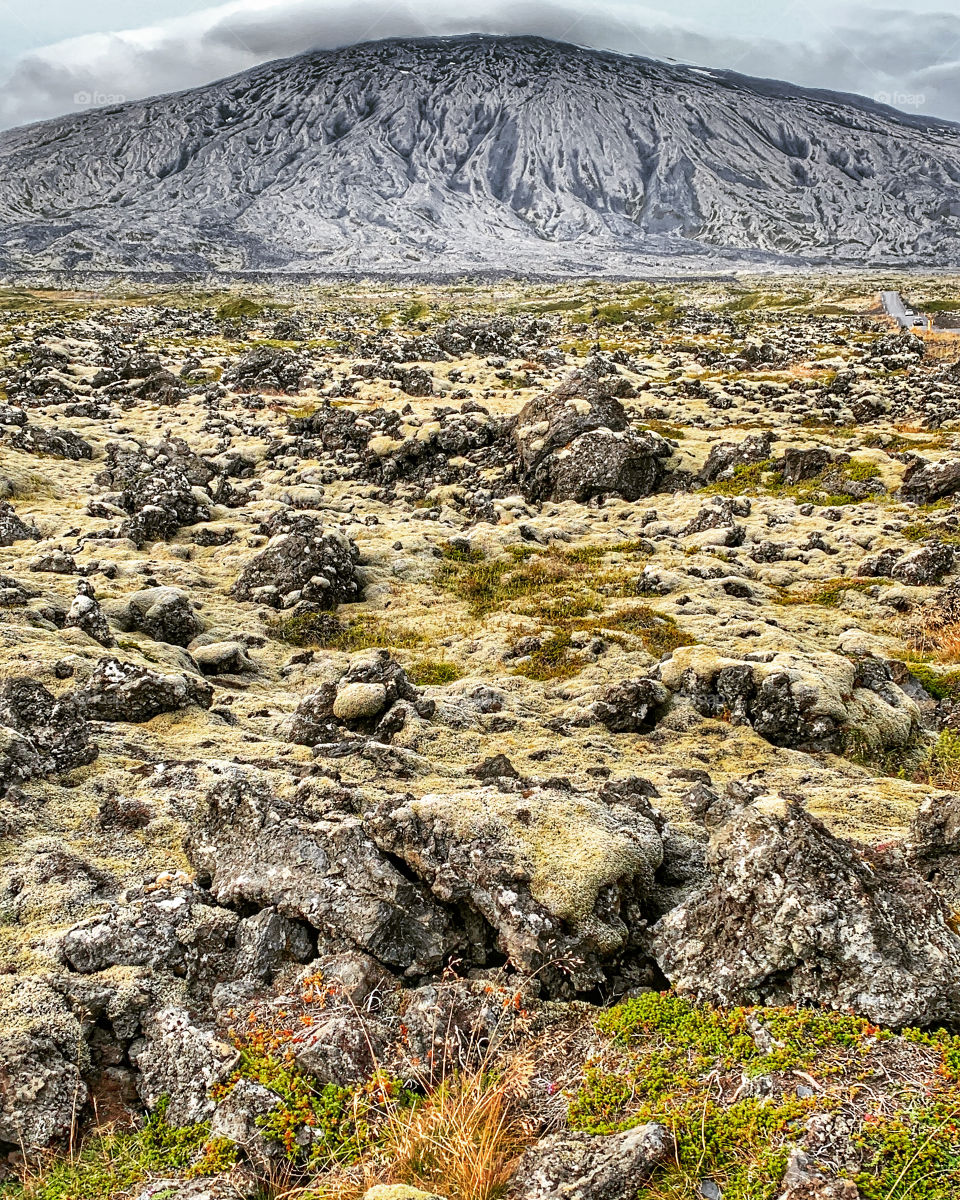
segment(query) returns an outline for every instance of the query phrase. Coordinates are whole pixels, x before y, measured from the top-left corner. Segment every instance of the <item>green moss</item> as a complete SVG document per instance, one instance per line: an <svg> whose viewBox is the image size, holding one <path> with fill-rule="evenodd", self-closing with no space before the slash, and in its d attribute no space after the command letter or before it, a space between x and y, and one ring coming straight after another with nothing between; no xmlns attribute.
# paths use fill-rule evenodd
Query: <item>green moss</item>
<svg viewBox="0 0 960 1200"><path fill-rule="evenodd" d="M782 605L817 605L825 607L838 607L847 592L867 593L876 586L890 585L890 580L879 578L837 577L816 584L797 592L781 590L775 602Z"/></svg>
<svg viewBox="0 0 960 1200"><path fill-rule="evenodd" d="M273 626L274 637L293 646L317 649L329 649L352 652L370 648L414 649L424 644L426 638L418 632L398 624L393 624L374 616L361 616L344 626L331 612L310 612L279 619Z"/></svg>
<svg viewBox="0 0 960 1200"><path fill-rule="evenodd" d="M731 479L714 482L701 490L708 494L721 495L767 495L794 499L798 503L811 503L821 507L842 506L866 502L863 498L844 489L844 482L861 483L879 479L881 473L877 464L869 460L855 459L827 467L822 473L794 484L786 484L782 472L775 468L774 460L769 460L735 466ZM878 503L879 493L872 493L867 499Z"/></svg>
<svg viewBox="0 0 960 1200"><path fill-rule="evenodd" d="M925 663L909 661L908 665L911 673L929 695L939 701L943 700L960 701L960 670L939 671Z"/></svg>
<svg viewBox="0 0 960 1200"><path fill-rule="evenodd" d="M530 654L528 662L522 663L515 668L514 673L538 681L546 681L570 678L578 673L583 664L577 657L571 643L571 634L567 631L557 631L545 639L539 649Z"/></svg>
<svg viewBox="0 0 960 1200"><path fill-rule="evenodd" d="M860 1150L864 1157L864 1168L855 1179L863 1200L953 1200L960 1192L960 1108L956 1095L916 1107L890 1117L879 1117L868 1125L858 1139Z"/></svg>
<svg viewBox="0 0 960 1200"><path fill-rule="evenodd" d="M444 551L444 559L434 577L434 585L468 603L472 616L482 617L494 612L507 611L519 600L527 600L522 613L548 620L568 618L599 610L603 596L619 590L618 581L610 579L602 560L611 555L624 555L631 558L643 552L646 542L628 541L603 546L557 547L544 548L525 546L512 546L504 558L493 560L478 558L476 552Z"/></svg>
<svg viewBox="0 0 960 1200"><path fill-rule="evenodd" d="M640 638L647 652L655 657L660 658L682 646L696 644L696 639L678 626L675 620L644 605L621 609L592 621L589 627L601 633L607 631L627 633Z"/></svg>
<svg viewBox="0 0 960 1200"><path fill-rule="evenodd" d="M422 658L414 660L406 669L408 676L418 686L442 686L453 682L463 677L463 671L457 664L444 659L431 659Z"/></svg>
<svg viewBox="0 0 960 1200"><path fill-rule="evenodd" d="M572 1126L593 1133L609 1133L651 1120L664 1124L676 1139L676 1157L640 1193L640 1200L696 1200L704 1178L716 1183L726 1200L772 1200L780 1194L783 1170L811 1115L843 1111L862 1162L855 1180L865 1200L954 1200L960 1192L960 1039L945 1032L904 1031L899 1038L853 1015L810 1009L763 1007L718 1009L669 993L647 993L603 1013L596 1026L610 1044L587 1069L569 1112ZM764 1080L760 1096L744 1085L752 1079Z"/></svg>
<svg viewBox="0 0 960 1200"><path fill-rule="evenodd" d="M263 305L249 297L235 296L223 301L217 309L217 316L221 319L235 319L259 316L263 310Z"/></svg>
<svg viewBox="0 0 960 1200"><path fill-rule="evenodd" d="M953 789L960 787L960 734L945 728L939 735L926 760L911 774L914 781L938 788Z"/></svg>
<svg viewBox="0 0 960 1200"><path fill-rule="evenodd" d="M667 439L679 441L685 438L685 432L681 427L658 420L652 420L644 423L640 428L654 432Z"/></svg>
<svg viewBox="0 0 960 1200"><path fill-rule="evenodd" d="M84 1141L74 1154L52 1159L22 1181L0 1183L0 1195L7 1200L110 1200L125 1193L154 1173L202 1173L207 1159L209 1129L204 1123L176 1129L165 1122L168 1101L162 1100L140 1131L96 1134ZM216 1155L222 1160L228 1152L224 1139L217 1139Z"/></svg>
<svg viewBox="0 0 960 1200"><path fill-rule="evenodd" d="M483 561L485 557L484 551L480 548L464 548L448 541L441 543L438 547L444 560L461 563L474 563Z"/></svg>
<svg viewBox="0 0 960 1200"><path fill-rule="evenodd" d="M631 318L630 310L619 304L610 303L600 306L597 312L596 320L598 325L616 326L621 325Z"/></svg>
<svg viewBox="0 0 960 1200"><path fill-rule="evenodd" d="M915 736L901 746L879 746L868 740L860 730L850 729L845 732L843 754L853 762L871 771L877 775L893 778L908 778L920 768L929 757L929 744L924 735Z"/></svg>
<svg viewBox="0 0 960 1200"><path fill-rule="evenodd" d="M954 546L960 545L960 531L952 530L943 526L930 521L922 520L913 522L905 526L900 535L910 542L925 542L934 540Z"/></svg>
<svg viewBox="0 0 960 1200"><path fill-rule="evenodd" d="M408 325L424 319L428 317L430 313L430 305L425 301L419 298L413 298L404 307L399 310L398 316L403 323Z"/></svg>

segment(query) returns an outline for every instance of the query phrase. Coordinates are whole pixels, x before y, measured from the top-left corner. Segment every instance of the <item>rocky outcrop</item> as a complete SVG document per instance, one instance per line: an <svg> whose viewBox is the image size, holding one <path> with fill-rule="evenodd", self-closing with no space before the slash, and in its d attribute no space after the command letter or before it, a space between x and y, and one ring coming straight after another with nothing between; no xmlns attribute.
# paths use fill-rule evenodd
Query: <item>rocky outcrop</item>
<svg viewBox="0 0 960 1200"><path fill-rule="evenodd" d="M386 744L413 718L430 719L436 708L435 702L424 697L422 691L414 686L403 669L385 649L358 655L337 683L331 682L304 697L297 707L289 726L290 740L301 745L314 746L354 735L365 735Z"/></svg>
<svg viewBox="0 0 960 1200"><path fill-rule="evenodd" d="M446 905L469 906L495 930L498 948L521 971L540 971L550 979L559 964L575 986L588 987L602 976L600 962L622 950L628 941L627 913L640 908L653 889L655 874L664 858L660 833L648 818L625 806L600 804L596 799L557 788L502 790L494 787L392 800L365 815L365 827L380 847L401 859L428 884L434 896Z"/></svg>
<svg viewBox="0 0 960 1200"><path fill-rule="evenodd" d="M0 547L12 546L16 541L31 540L36 540L39 536L35 528L28 526L17 514L13 506L4 500L0 500Z"/></svg>
<svg viewBox="0 0 960 1200"><path fill-rule="evenodd" d="M234 773L211 790L190 834L188 852L195 867L209 880L209 889L219 903L273 905L282 915L303 920L325 936L345 940L390 967L416 976L437 968L462 943L453 921L423 886L411 881L375 846L359 817L347 811L326 811L305 801L280 799L259 781Z"/></svg>
<svg viewBox="0 0 960 1200"><path fill-rule="evenodd" d="M654 1123L646 1123L622 1133L607 1136L568 1132L553 1133L542 1139L523 1156L510 1186L509 1195L517 1200L631 1200L660 1166L667 1162L674 1150L673 1138L665 1127Z"/></svg>
<svg viewBox="0 0 960 1200"><path fill-rule="evenodd" d="M130 538L139 548L150 542L168 539L181 527L209 520L215 499L229 500L229 486L219 477L215 468L192 452L182 439L168 438L147 447L114 442L108 445L106 465L97 478L98 484L112 491L106 500L128 514L120 529L121 536Z"/></svg>
<svg viewBox="0 0 960 1200"><path fill-rule="evenodd" d="M529 500L585 501L599 494L612 494L634 501L655 491L664 475L663 461L671 456L672 448L663 438L651 432L638 433L630 429L626 411L616 397L632 390L624 377L598 357L572 373L556 390L529 402L518 415L514 432L518 456L518 480L523 493Z"/></svg>
<svg viewBox="0 0 960 1200"><path fill-rule="evenodd" d="M1 976L0 987L0 1146L35 1151L65 1140L76 1128L88 1094L83 1075L88 1065L86 1046L81 1027L61 996L39 978Z"/></svg>
<svg viewBox="0 0 960 1200"><path fill-rule="evenodd" d="M180 646L187 646L203 629L203 624L188 595L181 589L170 587L153 587L135 593L126 600L124 618L127 628L144 634L154 640Z"/></svg>
<svg viewBox="0 0 960 1200"><path fill-rule="evenodd" d="M918 505L929 504L960 490L960 460L948 460L931 464L916 462L906 473L900 491L900 498Z"/></svg>
<svg viewBox="0 0 960 1200"><path fill-rule="evenodd" d="M101 721L145 722L162 713L177 711L193 705L208 709L212 702L213 688L198 676L181 674L162 674L113 658L101 658L85 685L78 695L88 716Z"/></svg>
<svg viewBox="0 0 960 1200"><path fill-rule="evenodd" d="M83 705L76 693L69 693L58 699L35 679L14 676L0 685L0 792L6 785L41 775L54 774L87 765L97 759L98 747L90 741L90 728L85 718Z"/></svg>
<svg viewBox="0 0 960 1200"><path fill-rule="evenodd" d="M653 947L659 963L673 986L719 1004L807 1004L847 1009L886 1025L927 1025L955 1021L960 1013L960 938L952 929L950 911L934 890L906 866L863 855L793 804L783 813L750 807L737 814L714 834L708 859L711 880L703 890L666 915L654 929Z"/></svg>
<svg viewBox="0 0 960 1200"><path fill-rule="evenodd" d="M362 589L355 569L359 555L356 545L337 530L325 530L316 518L303 514L289 514L281 511L264 526L270 540L266 547L245 566L233 589L235 597L278 608L287 608L303 600L321 609L332 609L340 603L360 599Z"/></svg>
<svg viewBox="0 0 960 1200"><path fill-rule="evenodd" d="M852 739L871 747L905 746L917 732L920 714L916 705L894 681L892 669L880 659L866 657L856 662L838 654L827 653L806 655L763 654L740 660L725 657L708 648L695 646L678 648L660 669L661 681L670 692L687 700L701 716L722 718L736 724L747 724L774 745L805 750L842 750Z"/></svg>

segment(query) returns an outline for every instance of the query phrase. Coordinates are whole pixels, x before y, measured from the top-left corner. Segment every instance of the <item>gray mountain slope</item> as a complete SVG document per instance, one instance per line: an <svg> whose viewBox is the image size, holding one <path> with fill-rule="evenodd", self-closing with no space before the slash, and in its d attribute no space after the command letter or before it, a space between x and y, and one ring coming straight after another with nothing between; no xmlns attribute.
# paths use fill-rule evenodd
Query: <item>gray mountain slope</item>
<svg viewBox="0 0 960 1200"><path fill-rule="evenodd" d="M28 269L368 271L505 269L539 271L625 271L668 261L802 261L954 264L960 261L960 126L898 113L867 100L528 38L471 36L447 39L398 39L303 55L270 63L203 88L49 121L0 134L0 266L9 272Z"/></svg>

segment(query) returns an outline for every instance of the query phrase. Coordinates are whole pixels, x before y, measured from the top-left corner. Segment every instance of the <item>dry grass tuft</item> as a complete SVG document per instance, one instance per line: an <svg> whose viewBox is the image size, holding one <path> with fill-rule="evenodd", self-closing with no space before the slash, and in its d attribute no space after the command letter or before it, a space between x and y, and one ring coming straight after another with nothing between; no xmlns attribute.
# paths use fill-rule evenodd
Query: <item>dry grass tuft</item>
<svg viewBox="0 0 960 1200"><path fill-rule="evenodd" d="M504 1193L521 1155L535 1140L536 1130L522 1111L533 1067L527 1059L518 1056L493 1070L486 1067L451 1074L430 1089L413 1108L399 1103L390 1108L377 1141L377 1150L357 1162L327 1174L309 1187L278 1193L276 1200L360 1200L368 1189L378 1184L402 1184L454 1200L496 1200Z"/></svg>

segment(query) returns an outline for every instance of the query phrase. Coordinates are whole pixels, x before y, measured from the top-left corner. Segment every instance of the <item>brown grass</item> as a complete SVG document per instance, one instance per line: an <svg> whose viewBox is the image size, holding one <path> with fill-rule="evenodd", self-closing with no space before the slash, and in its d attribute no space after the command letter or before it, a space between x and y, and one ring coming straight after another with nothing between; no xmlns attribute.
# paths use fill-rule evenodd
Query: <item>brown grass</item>
<svg viewBox="0 0 960 1200"><path fill-rule="evenodd" d="M526 1092L530 1067L519 1057L494 1074L481 1070L449 1077L412 1110L399 1110L391 1121L386 1141L393 1176L397 1180L459 1200L492 1200L503 1191L523 1150L532 1142L532 1131L520 1116L519 1105Z"/></svg>
<svg viewBox="0 0 960 1200"><path fill-rule="evenodd" d="M960 621L944 620L945 614L938 612L934 607L926 610L922 609L903 626L902 635L911 647L915 651L926 659L946 664L960 663Z"/></svg>
<svg viewBox="0 0 960 1200"><path fill-rule="evenodd" d="M434 1086L414 1108L397 1105L388 1114L375 1156L368 1156L353 1166L341 1168L312 1183L309 1188L278 1193L277 1200L359 1200L368 1189L378 1184L403 1184L455 1200L495 1200L504 1193L522 1154L535 1140L536 1130L523 1113L523 1101L527 1094L532 1067L528 1060L519 1056L492 1070L486 1067L452 1073Z"/></svg>

